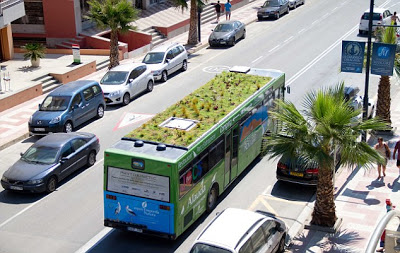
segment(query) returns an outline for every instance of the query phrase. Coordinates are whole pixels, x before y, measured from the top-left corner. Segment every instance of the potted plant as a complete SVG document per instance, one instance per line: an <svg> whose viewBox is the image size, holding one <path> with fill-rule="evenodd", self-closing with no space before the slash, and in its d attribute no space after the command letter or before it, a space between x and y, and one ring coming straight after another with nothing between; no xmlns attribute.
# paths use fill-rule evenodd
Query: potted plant
<svg viewBox="0 0 400 253"><path fill-rule="evenodd" d="M21 47L27 52L24 54L24 58L25 60L30 59L32 67L39 67L40 63L40 58L43 58L45 53L45 46L40 43L28 43Z"/></svg>

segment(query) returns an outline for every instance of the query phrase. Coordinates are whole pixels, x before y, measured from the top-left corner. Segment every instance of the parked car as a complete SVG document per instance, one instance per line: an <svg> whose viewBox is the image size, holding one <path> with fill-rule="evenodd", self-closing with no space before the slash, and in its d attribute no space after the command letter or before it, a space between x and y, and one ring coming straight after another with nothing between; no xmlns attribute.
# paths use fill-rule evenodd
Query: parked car
<svg viewBox="0 0 400 253"><path fill-rule="evenodd" d="M160 80L164 82L167 81L169 75L179 70L186 71L187 67L188 55L186 50L181 44L175 43L170 44L166 44L155 48L146 54L142 62L148 65L154 77L154 80Z"/></svg>
<svg viewBox="0 0 400 253"><path fill-rule="evenodd" d="M51 132L72 132L74 128L95 117L100 118L104 117L104 112L106 105L101 87L97 81L87 80L80 80L65 84L49 93L49 94L39 106L39 108L30 118L28 122L29 131L31 135L45 135Z"/></svg>
<svg viewBox="0 0 400 253"><path fill-rule="evenodd" d="M109 70L100 81L100 85L104 93L105 100L107 104L121 104L126 105L130 103L131 99L135 96L145 91L152 92L154 83L153 75L147 65L143 63L131 63L127 64L119 65Z"/></svg>
<svg viewBox="0 0 400 253"><path fill-rule="evenodd" d="M345 99L351 102L351 106L356 110L360 109L363 110L363 96L359 95L359 91L360 91L358 87L352 87L348 86L344 88L345 95ZM367 116L368 118L372 118L375 110L375 103L373 99L369 98L368 101L368 107ZM359 114L359 118L362 118L363 114Z"/></svg>
<svg viewBox="0 0 400 253"><path fill-rule="evenodd" d="M272 18L279 19L281 15L285 13L289 14L289 1L287 0L267 0L261 7L258 11L257 14L258 20L262 20L265 18Z"/></svg>
<svg viewBox="0 0 400 253"><path fill-rule="evenodd" d="M227 253L252 252L268 253L273 252L284 252L285 242L285 238L287 233L287 229L285 223L279 219L266 213L259 211L255 212L247 210L232 208L227 208L216 216L203 230L196 239L189 253L206 253L210 252Z"/></svg>
<svg viewBox="0 0 400 253"><path fill-rule="evenodd" d="M390 25L391 23L391 17L392 15L389 10L382 8L374 8L373 11L373 22L372 31L376 30L377 25ZM367 34L369 30L369 15L370 11L368 8L361 17L359 27L359 34Z"/></svg>
<svg viewBox="0 0 400 253"><path fill-rule="evenodd" d="M305 0L289 0L289 8L293 9L297 8L297 6L305 4Z"/></svg>
<svg viewBox="0 0 400 253"><path fill-rule="evenodd" d="M33 192L51 192L55 190L58 183L73 172L85 165L89 167L93 165L96 160L96 156L100 149L99 139L94 134L81 132L77 133L58 133L50 134L42 138L32 145L25 153L21 153L21 158L8 169L4 173L1 180L2 187L7 190Z"/></svg>
<svg viewBox="0 0 400 253"><path fill-rule="evenodd" d="M228 21L223 21L218 24L212 31L212 32L209 37L209 44L211 47L221 45L229 45L233 46L235 45L237 40L246 38L246 29L245 24L241 23L243 22L230 20Z"/></svg>

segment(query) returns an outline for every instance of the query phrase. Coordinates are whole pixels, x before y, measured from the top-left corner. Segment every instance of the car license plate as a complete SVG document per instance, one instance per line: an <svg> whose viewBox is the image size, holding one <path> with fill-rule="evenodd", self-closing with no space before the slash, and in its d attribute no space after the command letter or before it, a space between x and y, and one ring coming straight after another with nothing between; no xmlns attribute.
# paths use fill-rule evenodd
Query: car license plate
<svg viewBox="0 0 400 253"><path fill-rule="evenodd" d="M221 41L220 44L226 44L226 42L225 41Z"/></svg>
<svg viewBox="0 0 400 253"><path fill-rule="evenodd" d="M10 189L15 190L21 190L22 192L23 188L24 187L18 186L10 186Z"/></svg>
<svg viewBox="0 0 400 253"><path fill-rule="evenodd" d="M132 227L127 227L127 230L140 233L143 233L143 230L141 229L136 228Z"/></svg>
<svg viewBox="0 0 400 253"><path fill-rule="evenodd" d="M298 177L303 177L303 173L299 172L290 172L290 175Z"/></svg>
<svg viewBox="0 0 400 253"><path fill-rule="evenodd" d="M45 131L45 128L34 128L34 131Z"/></svg>

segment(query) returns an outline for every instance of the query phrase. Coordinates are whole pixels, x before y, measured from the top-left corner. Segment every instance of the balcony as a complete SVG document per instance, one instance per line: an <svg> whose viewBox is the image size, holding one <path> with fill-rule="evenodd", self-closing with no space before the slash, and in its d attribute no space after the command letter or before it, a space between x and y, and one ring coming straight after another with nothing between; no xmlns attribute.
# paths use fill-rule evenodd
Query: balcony
<svg viewBox="0 0 400 253"><path fill-rule="evenodd" d="M0 28L1 28L9 24L13 21L24 16L25 14L24 0L0 0Z"/></svg>

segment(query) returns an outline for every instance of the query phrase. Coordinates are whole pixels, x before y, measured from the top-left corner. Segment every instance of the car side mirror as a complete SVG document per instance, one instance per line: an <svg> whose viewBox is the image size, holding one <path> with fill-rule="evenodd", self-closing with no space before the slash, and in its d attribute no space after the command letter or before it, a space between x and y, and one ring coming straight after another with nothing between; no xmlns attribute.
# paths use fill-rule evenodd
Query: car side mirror
<svg viewBox="0 0 400 253"><path fill-rule="evenodd" d="M24 153L22 152L20 152L20 156L22 157Z"/></svg>
<svg viewBox="0 0 400 253"><path fill-rule="evenodd" d="M73 109L78 109L79 107L78 103L77 105L76 103L73 107Z"/></svg>
<svg viewBox="0 0 400 253"><path fill-rule="evenodd" d="M62 164L69 160L69 158L67 157L62 157L60 161L61 165Z"/></svg>
<svg viewBox="0 0 400 253"><path fill-rule="evenodd" d="M368 106L371 106L371 103L368 103Z"/></svg>
<svg viewBox="0 0 400 253"><path fill-rule="evenodd" d="M168 63L170 62L170 59L166 59L165 62Z"/></svg>
<svg viewBox="0 0 400 253"><path fill-rule="evenodd" d="M129 79L129 83L133 83L134 79Z"/></svg>
<svg viewBox="0 0 400 253"><path fill-rule="evenodd" d="M277 223L275 228L277 232L278 231L279 232L283 232L283 230L281 226L281 224Z"/></svg>
<svg viewBox="0 0 400 253"><path fill-rule="evenodd" d="M41 105L42 104L38 104L38 108L40 109Z"/></svg>

